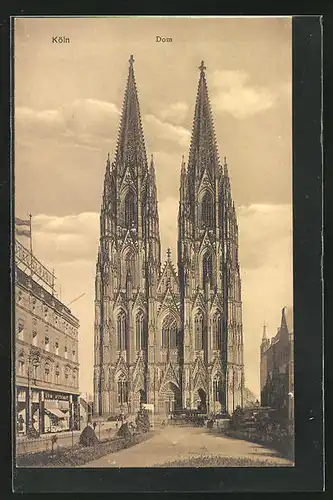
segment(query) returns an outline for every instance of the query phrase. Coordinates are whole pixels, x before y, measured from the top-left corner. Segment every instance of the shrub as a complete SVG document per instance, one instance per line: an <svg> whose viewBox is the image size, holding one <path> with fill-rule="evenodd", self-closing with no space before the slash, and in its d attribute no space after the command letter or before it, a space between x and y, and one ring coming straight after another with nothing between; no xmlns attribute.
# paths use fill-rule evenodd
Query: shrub
<svg viewBox="0 0 333 500"><path fill-rule="evenodd" d="M148 432L150 429L150 424L148 411L145 409L141 409L140 411L139 409L136 419L136 425L138 432Z"/></svg>
<svg viewBox="0 0 333 500"><path fill-rule="evenodd" d="M129 426L127 422L125 422L121 425L120 429L117 432L117 436L124 439L126 443L127 442L132 440L132 434L129 428Z"/></svg>
<svg viewBox="0 0 333 500"><path fill-rule="evenodd" d="M82 430L79 441L80 444L87 447L88 446L92 446L98 443L99 441L94 430L88 425Z"/></svg>
<svg viewBox="0 0 333 500"><path fill-rule="evenodd" d="M237 406L233 413L231 417L230 425L232 429L237 429L242 426L243 423L245 419L244 413L243 409L239 406Z"/></svg>

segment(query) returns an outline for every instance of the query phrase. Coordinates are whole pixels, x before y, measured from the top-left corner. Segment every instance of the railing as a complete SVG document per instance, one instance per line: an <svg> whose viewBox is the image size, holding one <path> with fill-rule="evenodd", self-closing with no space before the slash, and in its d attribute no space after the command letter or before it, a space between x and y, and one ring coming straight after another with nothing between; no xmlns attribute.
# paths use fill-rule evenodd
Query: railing
<svg viewBox="0 0 333 500"><path fill-rule="evenodd" d="M30 438L26 436L18 437L16 445L16 455L19 456L34 453L52 450L52 441L54 440L53 445L53 449L62 448L72 448L80 443L79 442L81 431L69 431L62 433L55 433L43 434L37 438ZM116 434L117 430L115 424L109 425L112 423L102 423L100 426L98 422L95 431L99 440L110 439Z"/></svg>

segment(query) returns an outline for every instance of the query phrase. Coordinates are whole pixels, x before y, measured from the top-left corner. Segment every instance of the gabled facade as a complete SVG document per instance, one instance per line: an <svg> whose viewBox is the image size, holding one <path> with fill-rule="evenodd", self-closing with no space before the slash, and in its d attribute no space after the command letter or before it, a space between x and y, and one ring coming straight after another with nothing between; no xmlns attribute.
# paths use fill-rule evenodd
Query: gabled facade
<svg viewBox="0 0 333 500"><path fill-rule="evenodd" d="M108 414L121 412L132 413L138 410L141 402L154 403L156 413L167 413L176 408L199 408L205 411L232 411L237 405L241 405L244 380L240 276L238 258L238 230L234 205L232 200L226 162L220 164L215 137L204 68L201 64L188 166L182 159L178 224L178 269L172 264L170 249L162 266L154 159L147 160L133 65L134 60L131 55L115 158L113 163L107 160L100 220L100 241L96 269L94 397L95 414Z"/></svg>

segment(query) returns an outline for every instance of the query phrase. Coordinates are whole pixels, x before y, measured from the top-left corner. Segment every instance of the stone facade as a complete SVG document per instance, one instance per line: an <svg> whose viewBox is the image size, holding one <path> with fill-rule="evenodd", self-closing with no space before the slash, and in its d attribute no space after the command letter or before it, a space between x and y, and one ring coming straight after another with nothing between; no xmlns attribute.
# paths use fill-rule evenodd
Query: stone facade
<svg viewBox="0 0 333 500"><path fill-rule="evenodd" d="M215 137L204 68L201 64L188 166L182 159L178 224L178 258L177 267L173 264L169 249L162 265L154 158L147 162L132 56L131 58L116 152L113 163L107 159L100 219L100 240L96 270L94 392L94 409L96 414L104 415L121 412L132 413L138 410L141 402L154 403L156 413L163 414L178 408L198 408L204 411L232 413L237 405L243 406L244 377L241 286L238 256L238 229L234 204L232 200L226 159L220 164Z"/></svg>
<svg viewBox="0 0 333 500"><path fill-rule="evenodd" d="M32 422L35 430L41 433L56 429L55 422L59 421L59 426L69 428L72 423L74 427L79 428L79 374L78 351L78 334L79 322L71 313L69 309L25 272L17 267L15 271L16 275L15 284L15 367L16 405L20 433L25 433ZM64 418L59 419L59 417L63 412Z"/></svg>

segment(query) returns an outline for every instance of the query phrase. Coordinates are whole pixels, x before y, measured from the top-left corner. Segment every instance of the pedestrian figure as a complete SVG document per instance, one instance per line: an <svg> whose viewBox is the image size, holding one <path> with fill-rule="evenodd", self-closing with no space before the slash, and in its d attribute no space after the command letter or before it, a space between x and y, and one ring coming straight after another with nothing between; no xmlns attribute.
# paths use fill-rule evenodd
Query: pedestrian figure
<svg viewBox="0 0 333 500"><path fill-rule="evenodd" d="M97 425L96 421L94 421L93 424L93 429L95 430Z"/></svg>

